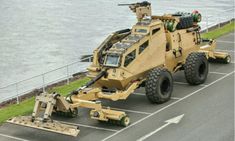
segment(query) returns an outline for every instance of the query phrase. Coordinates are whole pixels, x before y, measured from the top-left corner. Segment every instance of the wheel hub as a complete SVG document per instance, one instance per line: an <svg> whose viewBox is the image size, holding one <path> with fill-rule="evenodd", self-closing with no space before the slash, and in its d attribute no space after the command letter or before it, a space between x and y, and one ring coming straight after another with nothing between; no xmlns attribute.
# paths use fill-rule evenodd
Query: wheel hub
<svg viewBox="0 0 235 141"><path fill-rule="evenodd" d="M199 68L199 77L203 77L203 76L205 73L206 67L205 63L204 63L200 65Z"/></svg>
<svg viewBox="0 0 235 141"><path fill-rule="evenodd" d="M166 77L162 82L160 88L161 86L161 93L164 95L168 93L169 91L170 86L170 82L168 78L167 80Z"/></svg>

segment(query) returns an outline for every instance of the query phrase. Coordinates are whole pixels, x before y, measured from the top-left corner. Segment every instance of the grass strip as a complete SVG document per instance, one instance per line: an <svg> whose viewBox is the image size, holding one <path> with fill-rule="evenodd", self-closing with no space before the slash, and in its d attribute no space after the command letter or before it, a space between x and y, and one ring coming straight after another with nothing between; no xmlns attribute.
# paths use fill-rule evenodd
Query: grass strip
<svg viewBox="0 0 235 141"><path fill-rule="evenodd" d="M226 25L220 28L218 28L214 30L207 33L203 33L202 36L202 38L213 39L215 39L224 35L233 31L234 31L235 27L235 22L233 22L231 23Z"/></svg>
<svg viewBox="0 0 235 141"><path fill-rule="evenodd" d="M33 98L30 98L21 102L20 104L13 104L8 106L1 109L0 110L0 125L8 119L17 116L31 114L33 110L35 101L35 97L31 97ZM55 92L59 93L64 96L71 92L72 91L78 88L84 84L89 81L89 78L85 77L85 78L72 82L68 85L66 85L55 87L51 90L49 91L51 92Z"/></svg>

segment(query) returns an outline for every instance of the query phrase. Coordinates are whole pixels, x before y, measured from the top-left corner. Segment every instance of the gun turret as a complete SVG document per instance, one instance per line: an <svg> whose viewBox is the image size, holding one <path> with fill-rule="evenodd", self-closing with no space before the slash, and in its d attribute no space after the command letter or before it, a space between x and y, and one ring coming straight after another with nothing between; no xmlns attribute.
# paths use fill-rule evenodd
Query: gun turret
<svg viewBox="0 0 235 141"><path fill-rule="evenodd" d="M151 3L148 2L148 1L144 1L139 3L125 4L118 4L118 6L129 6L130 10L132 10L135 14L136 12L136 14L138 21L140 21L146 16L151 16Z"/></svg>

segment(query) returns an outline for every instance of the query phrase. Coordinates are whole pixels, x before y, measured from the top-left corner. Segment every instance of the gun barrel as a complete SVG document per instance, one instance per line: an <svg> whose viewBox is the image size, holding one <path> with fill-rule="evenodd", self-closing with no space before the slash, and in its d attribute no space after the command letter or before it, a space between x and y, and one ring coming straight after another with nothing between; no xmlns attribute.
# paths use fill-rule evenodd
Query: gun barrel
<svg viewBox="0 0 235 141"><path fill-rule="evenodd" d="M134 3L128 4L118 4L118 6L129 6L133 5L138 6L148 6L152 4L147 1L143 1L143 2Z"/></svg>
<svg viewBox="0 0 235 141"><path fill-rule="evenodd" d="M118 6L129 6L134 4L118 4Z"/></svg>

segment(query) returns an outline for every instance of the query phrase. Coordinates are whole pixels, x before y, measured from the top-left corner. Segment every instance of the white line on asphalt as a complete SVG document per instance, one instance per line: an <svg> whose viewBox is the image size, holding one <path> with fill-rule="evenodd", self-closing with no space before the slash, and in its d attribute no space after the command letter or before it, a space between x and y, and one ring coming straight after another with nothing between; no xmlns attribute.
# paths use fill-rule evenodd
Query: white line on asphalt
<svg viewBox="0 0 235 141"><path fill-rule="evenodd" d="M151 132L148 134L144 136L137 140L135 141L141 141L145 140L154 134L158 132L166 127L172 123L167 123L165 124L157 129L158 130L153 130L155 131Z"/></svg>
<svg viewBox="0 0 235 141"><path fill-rule="evenodd" d="M226 75L218 79L203 87L195 91L180 99L162 108L147 116L139 120L124 128L105 138L101 141L105 141L118 134L126 130L127 129L132 128L130 127L134 126L139 123L160 112L174 105L187 98L197 93L202 90L204 90L204 89L209 87L210 86L223 79L234 73L234 71L230 72L232 73L229 73Z"/></svg>
<svg viewBox="0 0 235 141"><path fill-rule="evenodd" d="M145 140L154 134L158 132L166 127L171 124L178 124L184 116L184 114L181 115L176 117L175 117L165 121L167 123L165 124L164 125L149 133L143 136L136 141L141 141Z"/></svg>
<svg viewBox="0 0 235 141"><path fill-rule="evenodd" d="M234 50L228 50L216 49L216 51L223 52L235 52Z"/></svg>
<svg viewBox="0 0 235 141"><path fill-rule="evenodd" d="M110 108L116 110L120 110L133 113L143 114L150 115L151 113L140 111L131 110L118 108Z"/></svg>
<svg viewBox="0 0 235 141"><path fill-rule="evenodd" d="M58 121L61 123L70 125L74 125L84 127L96 129L101 130L109 131L113 132L117 132L118 130L113 129L105 128L94 126L87 125L83 124L73 123L61 121Z"/></svg>
<svg viewBox="0 0 235 141"><path fill-rule="evenodd" d="M132 93L135 95L146 96L144 93ZM176 97L171 97L171 99L177 100L182 98Z"/></svg>
<svg viewBox="0 0 235 141"><path fill-rule="evenodd" d="M0 137L1 136L13 139L21 141L30 141L25 139L12 136L0 133Z"/></svg>
<svg viewBox="0 0 235 141"><path fill-rule="evenodd" d="M188 83L184 82L175 81L174 84L186 85L190 85ZM208 86L204 84L200 84L199 86L203 86L201 87Z"/></svg>
<svg viewBox="0 0 235 141"><path fill-rule="evenodd" d="M143 93L136 93L136 92L132 94L137 95L145 96L145 94Z"/></svg>
<svg viewBox="0 0 235 141"><path fill-rule="evenodd" d="M227 43L229 43L234 44L235 42L231 41L218 40L215 42Z"/></svg>
<svg viewBox="0 0 235 141"><path fill-rule="evenodd" d="M174 83L176 84L189 85L188 83L184 82L175 81Z"/></svg>
<svg viewBox="0 0 235 141"><path fill-rule="evenodd" d="M226 75L227 73L215 72L209 72L209 73L222 75Z"/></svg>
<svg viewBox="0 0 235 141"><path fill-rule="evenodd" d="M182 98L175 97L171 97L171 99L178 100Z"/></svg>

